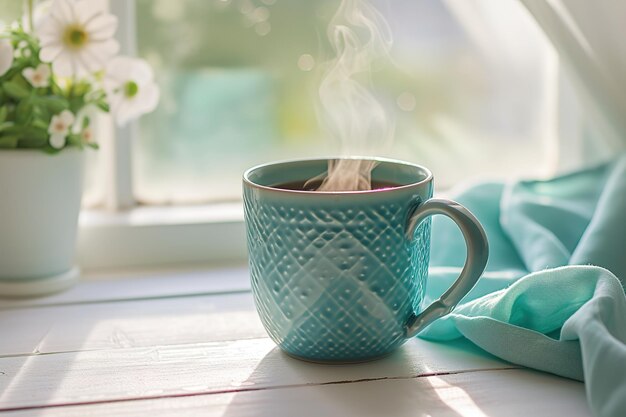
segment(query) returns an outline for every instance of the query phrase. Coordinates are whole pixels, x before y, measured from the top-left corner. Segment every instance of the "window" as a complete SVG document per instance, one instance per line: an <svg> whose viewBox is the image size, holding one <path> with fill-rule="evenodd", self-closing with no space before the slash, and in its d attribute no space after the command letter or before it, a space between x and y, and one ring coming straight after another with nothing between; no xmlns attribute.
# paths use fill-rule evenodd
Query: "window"
<svg viewBox="0 0 626 417"><path fill-rule="evenodd" d="M132 160L135 198L143 204L199 203L239 198L241 171L254 164L279 159L337 154L337 148L318 127L314 108L320 75L320 65L330 54L324 31L338 4L336 0L296 1L274 0L136 0L136 29L138 53L153 65L162 89L160 108L140 121L139 136L133 141ZM396 119L395 144L386 154L431 166L441 186L447 187L474 175L495 176L543 175L552 170L555 135L551 118L556 102L556 61L545 39L521 5L514 0L494 3L489 1L467 2L431 0L405 2L371 1L384 14L393 29L394 45L389 62L382 62L372 76L377 95Z"/></svg>
<svg viewBox="0 0 626 417"><path fill-rule="evenodd" d="M100 266L137 262L164 261L191 261L209 251L190 249L194 244L215 246L215 228L190 228L189 224L236 224L229 248L243 253L241 214L228 214L228 201L239 201L241 172L254 164L288 158L336 155L339 149L317 125L315 103L324 61L332 56L325 32L339 0L109 0L110 7L120 20L119 35L124 53L140 55L152 64L162 95L158 109L126 129L114 129L106 118L99 120L101 151L89 154L84 223L86 230L79 250L86 264ZM439 188L447 188L474 176L506 178L552 174L558 163L558 98L560 82L557 58L543 35L521 3L515 0L425 0L413 1L369 0L388 20L395 40L389 59L378 63L372 74L376 96L395 120L395 142L383 155L427 165L434 171ZM1 16L9 22L21 13L21 4L13 0L0 0ZM102 208L135 208L131 211L102 216L98 212ZM90 255L95 251L118 253L118 262ZM215 250L222 259L229 249ZM118 250L106 251L117 242L121 242ZM124 250L144 253L132 257Z"/></svg>

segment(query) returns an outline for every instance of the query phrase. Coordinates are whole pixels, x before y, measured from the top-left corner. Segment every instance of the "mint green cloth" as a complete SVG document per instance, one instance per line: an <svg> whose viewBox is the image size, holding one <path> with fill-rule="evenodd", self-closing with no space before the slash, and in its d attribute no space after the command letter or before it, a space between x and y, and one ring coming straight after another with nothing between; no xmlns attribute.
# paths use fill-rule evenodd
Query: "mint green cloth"
<svg viewBox="0 0 626 417"><path fill-rule="evenodd" d="M486 351L507 361L561 376L585 381L588 402L595 415L603 417L626 417L626 299L623 286L626 275L626 155L608 164L546 181L526 181L508 185L495 183L479 184L452 197L472 211L484 225L490 242L490 259L486 272L477 285L453 313L435 322L419 335L426 339L444 341L465 337ZM428 299L437 298L457 276L465 258L465 245L460 233L449 220L440 217L433 219L433 239L431 255L431 273L427 290Z"/></svg>

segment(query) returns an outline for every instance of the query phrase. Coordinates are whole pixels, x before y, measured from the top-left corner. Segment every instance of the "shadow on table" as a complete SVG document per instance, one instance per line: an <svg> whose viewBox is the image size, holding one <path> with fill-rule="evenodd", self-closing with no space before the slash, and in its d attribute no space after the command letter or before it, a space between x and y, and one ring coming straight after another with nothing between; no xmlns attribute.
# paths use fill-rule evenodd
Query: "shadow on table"
<svg viewBox="0 0 626 417"><path fill-rule="evenodd" d="M458 398L460 388L452 386L436 376L431 377L412 375L410 370L416 368L403 348L383 359L369 363L349 365L326 365L310 363L291 358L276 347L266 355L247 380L255 381L255 385L242 384L242 390L233 396L224 413L223 417L258 416L296 416L301 417L316 416L377 416L437 416L462 417L456 410L445 402L451 389L456 391L454 400ZM426 368L419 375L432 373Z"/></svg>

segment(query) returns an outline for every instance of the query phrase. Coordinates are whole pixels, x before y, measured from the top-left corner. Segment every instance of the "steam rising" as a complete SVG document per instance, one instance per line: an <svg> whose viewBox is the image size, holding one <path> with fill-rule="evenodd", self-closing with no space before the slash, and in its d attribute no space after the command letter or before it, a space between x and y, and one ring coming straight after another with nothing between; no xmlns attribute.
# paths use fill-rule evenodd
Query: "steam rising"
<svg viewBox="0 0 626 417"><path fill-rule="evenodd" d="M371 155L381 151L392 139L394 127L384 109L371 92L372 83L370 77L372 66L378 59L387 57L392 44L391 30L381 14L364 0L342 0L338 10L329 24L327 34L335 55L328 63L319 90L319 98L318 117L333 139L340 143L342 156L356 155ZM351 191L371 189L371 170L376 166L374 162L354 159L329 160L328 175L320 186L319 191Z"/></svg>

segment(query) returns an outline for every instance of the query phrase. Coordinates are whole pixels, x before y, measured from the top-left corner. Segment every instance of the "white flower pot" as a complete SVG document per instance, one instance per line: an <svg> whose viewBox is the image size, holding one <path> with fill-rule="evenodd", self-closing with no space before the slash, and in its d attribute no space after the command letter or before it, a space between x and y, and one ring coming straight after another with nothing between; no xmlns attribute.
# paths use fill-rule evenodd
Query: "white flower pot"
<svg viewBox="0 0 626 417"><path fill-rule="evenodd" d="M84 152L77 149L65 149L57 154L50 155L38 150L0 150L0 296L29 296L42 295L62 290L73 284L78 279L79 271L74 265L74 257L78 218L81 200L84 159Z"/></svg>

